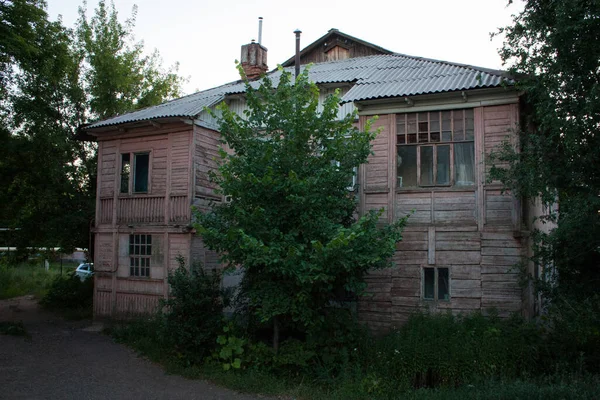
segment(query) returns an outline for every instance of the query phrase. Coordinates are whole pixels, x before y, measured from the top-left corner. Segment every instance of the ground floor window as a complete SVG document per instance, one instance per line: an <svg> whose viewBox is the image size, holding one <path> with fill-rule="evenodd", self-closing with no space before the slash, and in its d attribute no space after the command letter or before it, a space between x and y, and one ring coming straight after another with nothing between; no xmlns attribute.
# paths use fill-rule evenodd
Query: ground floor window
<svg viewBox="0 0 600 400"><path fill-rule="evenodd" d="M150 263L152 251L152 236L144 234L133 234L129 236L129 245L130 267L130 276L146 277L150 277Z"/></svg>
<svg viewBox="0 0 600 400"><path fill-rule="evenodd" d="M449 268L445 267L428 267L423 269L423 298L426 300L443 300L447 301L450 300L450 285Z"/></svg>

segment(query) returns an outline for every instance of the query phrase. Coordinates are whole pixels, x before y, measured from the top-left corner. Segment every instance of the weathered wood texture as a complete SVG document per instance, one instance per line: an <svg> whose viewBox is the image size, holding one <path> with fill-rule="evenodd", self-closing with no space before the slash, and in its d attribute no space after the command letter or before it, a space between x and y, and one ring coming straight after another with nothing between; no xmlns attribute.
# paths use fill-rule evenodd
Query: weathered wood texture
<svg viewBox="0 0 600 400"><path fill-rule="evenodd" d="M220 145L218 132L199 127L194 127L194 136L195 140L194 151L194 158L195 178L194 193L196 197L219 197L215 192L217 187L215 183L211 182L209 173L217 170L217 162L220 158L219 153L219 149Z"/></svg>
<svg viewBox="0 0 600 400"><path fill-rule="evenodd" d="M521 311L522 291L519 286L516 266L526 254L526 245L514 236L519 204L511 193L503 193L497 183L486 183L483 165L476 165L477 186L470 188L419 188L408 190L391 188L388 182L394 182L387 174L396 172L388 170L389 146L395 145L393 129L389 129L389 115L380 117L378 124L384 129L374 143L373 152L365 169L362 198L366 199L363 210L377 209L393 203L395 219L410 215L403 239L397 246L393 268L369 273L367 277L367 293L359 302L359 317L375 331L384 331L407 320L410 314L418 310L442 311L446 309L456 313L497 308L501 316ZM475 110L475 148L482 153L475 158L481 160L505 140L514 142L516 113L516 105L481 107ZM450 282L450 300L423 300L423 268L449 268Z"/></svg>
<svg viewBox="0 0 600 400"><path fill-rule="evenodd" d="M385 53L373 47L365 45L345 37L335 34L334 34L328 38L325 44L316 46L308 52L301 54L300 62L302 65L310 63L316 63L340 59L367 56L372 55L385 54ZM293 59L289 65L294 65Z"/></svg>

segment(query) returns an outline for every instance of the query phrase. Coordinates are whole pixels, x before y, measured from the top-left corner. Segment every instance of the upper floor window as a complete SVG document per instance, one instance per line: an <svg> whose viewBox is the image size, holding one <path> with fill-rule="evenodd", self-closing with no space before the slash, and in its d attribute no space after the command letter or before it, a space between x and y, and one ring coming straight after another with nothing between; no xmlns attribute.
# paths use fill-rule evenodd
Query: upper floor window
<svg viewBox="0 0 600 400"><path fill-rule="evenodd" d="M404 187L463 186L475 185L474 140L474 114L473 109L397 114L397 187Z"/></svg>
<svg viewBox="0 0 600 400"><path fill-rule="evenodd" d="M148 193L149 171L149 158L151 156L147 153L127 153L121 154L121 178L120 193Z"/></svg>

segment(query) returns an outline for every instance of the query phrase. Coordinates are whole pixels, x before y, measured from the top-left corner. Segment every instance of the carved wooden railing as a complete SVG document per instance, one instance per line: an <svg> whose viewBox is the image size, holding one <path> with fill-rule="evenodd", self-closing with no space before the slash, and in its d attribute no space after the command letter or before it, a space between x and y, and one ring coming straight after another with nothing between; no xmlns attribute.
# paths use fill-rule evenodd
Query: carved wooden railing
<svg viewBox="0 0 600 400"><path fill-rule="evenodd" d="M122 197L117 199L116 211L118 224L144 223L156 223L160 224L165 222L165 196L136 196L134 197ZM188 223L191 217L191 213L189 199L188 195L171 195L168 202L169 223ZM114 208L115 206L113 198L100 198L98 221L101 225L112 224Z"/></svg>
<svg viewBox="0 0 600 400"><path fill-rule="evenodd" d="M164 222L164 196L150 196L146 197L134 197L118 198L118 204L117 223L157 223Z"/></svg>
<svg viewBox="0 0 600 400"><path fill-rule="evenodd" d="M113 216L113 198L106 198L100 200L100 207L99 224L111 224Z"/></svg>
<svg viewBox="0 0 600 400"><path fill-rule="evenodd" d="M175 223L186 223L190 221L190 204L188 196L184 195L172 195L170 198L170 222Z"/></svg>

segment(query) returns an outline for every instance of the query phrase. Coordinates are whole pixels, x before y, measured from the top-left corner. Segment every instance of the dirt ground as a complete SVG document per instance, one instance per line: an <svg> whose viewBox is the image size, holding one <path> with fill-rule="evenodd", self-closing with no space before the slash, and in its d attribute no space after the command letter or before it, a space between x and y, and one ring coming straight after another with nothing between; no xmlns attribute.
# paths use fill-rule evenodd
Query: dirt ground
<svg viewBox="0 0 600 400"><path fill-rule="evenodd" d="M39 309L32 295L8 300L0 300L0 321L23 321L31 338L0 335L0 399L128 399L199 399L248 400L256 398L218 387L207 382L187 379L178 376L166 375L161 367L139 357L127 347L113 342L111 338L99 332L99 327L91 325L91 321L67 322L56 316Z"/></svg>

